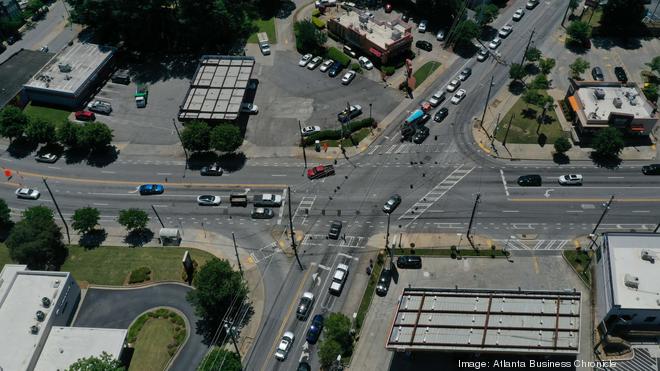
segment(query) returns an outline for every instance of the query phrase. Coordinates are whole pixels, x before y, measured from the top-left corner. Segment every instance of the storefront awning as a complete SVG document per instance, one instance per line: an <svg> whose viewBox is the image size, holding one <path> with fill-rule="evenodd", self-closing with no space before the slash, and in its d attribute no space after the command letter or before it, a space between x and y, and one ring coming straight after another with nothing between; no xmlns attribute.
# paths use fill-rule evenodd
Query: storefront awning
<svg viewBox="0 0 660 371"><path fill-rule="evenodd" d="M580 110L579 104L576 99L575 96L569 96L568 99L568 101L572 109L572 110L576 112Z"/></svg>
<svg viewBox="0 0 660 371"><path fill-rule="evenodd" d="M379 58L382 56L382 52L372 47L369 50L369 52L373 54L375 56Z"/></svg>
<svg viewBox="0 0 660 371"><path fill-rule="evenodd" d="M645 130L644 126L641 124L631 124L630 127L630 131L635 132L644 132Z"/></svg>

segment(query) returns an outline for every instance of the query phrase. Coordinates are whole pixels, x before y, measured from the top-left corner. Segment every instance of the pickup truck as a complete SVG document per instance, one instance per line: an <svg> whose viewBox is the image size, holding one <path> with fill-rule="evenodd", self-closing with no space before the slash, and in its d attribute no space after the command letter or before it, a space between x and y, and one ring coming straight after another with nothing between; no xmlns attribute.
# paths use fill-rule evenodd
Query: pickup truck
<svg viewBox="0 0 660 371"><path fill-rule="evenodd" d="M282 204L282 196L273 194L263 194L261 195L255 195L253 198L253 202L255 207L280 207Z"/></svg>
<svg viewBox="0 0 660 371"><path fill-rule="evenodd" d="M135 96L134 94L136 105L138 108L142 108L146 107L148 96L148 85L144 84L138 84L137 86Z"/></svg>
<svg viewBox="0 0 660 371"><path fill-rule="evenodd" d="M347 265L343 264L338 264L337 268L333 275L331 284L329 288L329 292L338 297L341 293L347 277L349 269Z"/></svg>
<svg viewBox="0 0 660 371"><path fill-rule="evenodd" d="M333 165L319 165L314 167L307 170L307 177L310 179L317 179L332 175L335 175L335 170Z"/></svg>

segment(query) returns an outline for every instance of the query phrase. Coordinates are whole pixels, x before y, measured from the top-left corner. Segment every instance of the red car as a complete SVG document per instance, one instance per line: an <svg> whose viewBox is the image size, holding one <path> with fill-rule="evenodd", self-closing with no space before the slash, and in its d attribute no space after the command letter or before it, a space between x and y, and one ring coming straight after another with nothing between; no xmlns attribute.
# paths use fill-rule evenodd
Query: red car
<svg viewBox="0 0 660 371"><path fill-rule="evenodd" d="M386 3L384 7L384 10L386 13L390 13L393 9L391 4L390 3Z"/></svg>
<svg viewBox="0 0 660 371"><path fill-rule="evenodd" d="M75 119L81 121L95 121L95 114L92 112L85 110L83 111L77 111L75 114Z"/></svg>
<svg viewBox="0 0 660 371"><path fill-rule="evenodd" d="M314 167L307 170L307 177L310 179L317 179L332 175L335 175L334 165L320 165L315 167Z"/></svg>

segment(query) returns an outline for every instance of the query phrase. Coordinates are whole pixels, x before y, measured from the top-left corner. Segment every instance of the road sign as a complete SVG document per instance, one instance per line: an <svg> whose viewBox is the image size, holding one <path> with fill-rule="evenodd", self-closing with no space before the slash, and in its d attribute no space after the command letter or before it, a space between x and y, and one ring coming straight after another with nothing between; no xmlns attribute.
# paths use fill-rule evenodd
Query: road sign
<svg viewBox="0 0 660 371"><path fill-rule="evenodd" d="M7 177L11 177L12 175L12 173L10 169L4 169L4 175Z"/></svg>

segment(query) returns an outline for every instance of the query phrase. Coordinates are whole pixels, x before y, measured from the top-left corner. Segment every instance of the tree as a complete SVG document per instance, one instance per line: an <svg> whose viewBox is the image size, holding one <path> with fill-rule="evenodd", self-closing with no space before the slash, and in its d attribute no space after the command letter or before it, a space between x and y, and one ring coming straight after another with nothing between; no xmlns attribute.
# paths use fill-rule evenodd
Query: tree
<svg viewBox="0 0 660 371"><path fill-rule="evenodd" d="M11 140L22 136L28 123L28 118L20 109L14 106L7 106L0 111L0 136L8 138Z"/></svg>
<svg viewBox="0 0 660 371"><path fill-rule="evenodd" d="M541 51L538 48L532 47L527 50L527 51L525 55L526 60L533 62L539 61L542 55Z"/></svg>
<svg viewBox="0 0 660 371"><path fill-rule="evenodd" d="M216 371L221 369L223 371L242 371L242 366L240 357L235 353L215 346L212 351L208 354L198 368L197 371ZM222 368L218 367L222 364Z"/></svg>
<svg viewBox="0 0 660 371"><path fill-rule="evenodd" d="M578 57L573 63L569 65L573 78L579 78L581 74L585 72L590 66L589 62L580 57Z"/></svg>
<svg viewBox="0 0 660 371"><path fill-rule="evenodd" d="M495 19L496 19L499 13L499 9L496 5L492 4L482 4L477 6L474 10L476 14L475 18L480 26L482 27L490 23Z"/></svg>
<svg viewBox="0 0 660 371"><path fill-rule="evenodd" d="M25 10L26 14L32 16L36 14L45 5L43 1L41 0L29 0L26 5Z"/></svg>
<svg viewBox="0 0 660 371"><path fill-rule="evenodd" d="M331 313L326 319L324 324L325 338L335 340L341 347L342 351L342 355L351 355L353 344L353 338L350 332L351 328L351 320L345 315L341 313Z"/></svg>
<svg viewBox="0 0 660 371"><path fill-rule="evenodd" d="M78 139L79 137L79 131L81 130L81 126L70 121L66 120L61 125L57 127L56 132L56 139L68 147L73 148L78 147L79 143Z"/></svg>
<svg viewBox="0 0 660 371"><path fill-rule="evenodd" d="M39 270L59 268L66 258L68 251L62 240L62 234L59 227L54 222L52 210L44 206L36 206L27 209L23 212L22 219L12 228L6 241L6 244L9 249L11 258L21 264L26 264L31 270Z"/></svg>
<svg viewBox="0 0 660 371"><path fill-rule="evenodd" d="M116 359L111 355L104 351L99 357L93 356L86 358L79 358L76 362L69 366L68 371L125 371L126 369L122 366L121 362Z"/></svg>
<svg viewBox="0 0 660 371"><path fill-rule="evenodd" d="M649 84L649 85L643 88L642 90L647 99L651 102L654 103L658 101L659 92L658 91L658 87L657 85Z"/></svg>
<svg viewBox="0 0 660 371"><path fill-rule="evenodd" d="M625 143L622 135L620 131L613 127L607 127L597 132L592 143L592 147L598 156L599 155L605 157L614 157L618 155L625 146Z"/></svg>
<svg viewBox="0 0 660 371"><path fill-rule="evenodd" d="M145 229L148 223L149 219L148 215L145 211L135 208L126 209L120 210L119 215L117 220L119 224L125 227L129 232L134 231L141 230Z"/></svg>
<svg viewBox="0 0 660 371"><path fill-rule="evenodd" d="M660 73L660 56L655 56L651 61L651 62L645 64L651 69L651 70L656 72Z"/></svg>
<svg viewBox="0 0 660 371"><path fill-rule="evenodd" d="M333 339L326 339L321 342L318 353L319 355L319 360L322 366L326 369L333 364L337 358L342 352L341 345Z"/></svg>
<svg viewBox="0 0 660 371"><path fill-rule="evenodd" d="M181 134L181 139L183 147L191 151L205 151L209 150L210 136L210 130L208 124L203 121L195 120L186 124L184 129Z"/></svg>
<svg viewBox="0 0 660 371"><path fill-rule="evenodd" d="M581 21L573 21L568 27L566 31L570 39L582 45L586 44L588 40L591 36L592 28L588 23Z"/></svg>
<svg viewBox="0 0 660 371"><path fill-rule="evenodd" d="M480 32L480 28L478 24L471 20L467 19L459 22L455 28L453 35L450 38L450 42L456 47L467 46L472 45L472 40L479 36Z"/></svg>
<svg viewBox="0 0 660 371"><path fill-rule="evenodd" d="M547 103L552 103L552 98L547 95L543 94L537 89L528 89L524 94L522 98L527 104L534 105L542 107Z"/></svg>
<svg viewBox="0 0 660 371"><path fill-rule="evenodd" d="M581 0L569 0L568 8L571 10L571 14L572 13L579 7L580 3Z"/></svg>
<svg viewBox="0 0 660 371"><path fill-rule="evenodd" d="M643 28L642 21L646 12L644 0L608 0L603 9L603 13L601 21L601 29L615 36L622 37L626 37L638 34Z"/></svg>
<svg viewBox="0 0 660 371"><path fill-rule="evenodd" d="M112 131L106 124L99 122L90 122L81 127L77 132L77 141L79 146L91 149L93 152L107 148L111 144L113 137Z"/></svg>
<svg viewBox="0 0 660 371"><path fill-rule="evenodd" d="M516 63L512 63L510 67L509 74L510 78L514 80L522 80L526 75L527 74L524 68L521 64Z"/></svg>
<svg viewBox="0 0 660 371"><path fill-rule="evenodd" d="M550 87L550 83L548 79L545 75L541 74L538 74L534 79L530 85L530 88L533 89L546 90Z"/></svg>
<svg viewBox="0 0 660 371"><path fill-rule="evenodd" d="M323 46L327 40L327 35L318 29L314 25L310 20L306 20L294 22L294 32L296 39L296 47L299 52L304 53L322 54Z"/></svg>
<svg viewBox="0 0 660 371"><path fill-rule="evenodd" d="M416 3L417 12L420 14L424 14L425 18L434 24L451 24L457 15L458 11L462 8L462 0L417 0Z"/></svg>
<svg viewBox="0 0 660 371"><path fill-rule="evenodd" d="M90 232L95 229L99 222L100 218L100 213L98 209L90 207L83 207L75 211L72 217L73 221L72 225L73 229L83 234Z"/></svg>
<svg viewBox="0 0 660 371"><path fill-rule="evenodd" d="M541 58L539 61L539 67L542 73L546 75L550 73L553 68L555 67L556 63L555 59L551 58Z"/></svg>
<svg viewBox="0 0 660 371"><path fill-rule="evenodd" d="M0 199L0 226L3 230L7 227L11 225L11 214L10 216L11 211L4 199Z"/></svg>
<svg viewBox="0 0 660 371"><path fill-rule="evenodd" d="M42 118L31 118L28 122L24 133L28 140L34 143L49 143L55 141L55 125L51 122Z"/></svg>
<svg viewBox="0 0 660 371"><path fill-rule="evenodd" d="M197 288L187 293L187 299L195 309L195 313L203 320L204 326L209 332L214 333L217 327L221 324L224 317L231 306L232 301L236 300L236 303L242 303L248 294L248 289L239 272L233 270L231 264L227 261L214 258L207 261L196 274L193 280L193 285ZM227 314L231 316L234 315L240 305L233 307L233 312Z"/></svg>
<svg viewBox="0 0 660 371"><path fill-rule="evenodd" d="M560 154L563 154L572 148L572 145L566 137L561 136L555 141L554 146L555 151Z"/></svg>
<svg viewBox="0 0 660 371"><path fill-rule="evenodd" d="M210 137L211 147L217 151L228 152L232 152L239 148L243 141L239 128L232 124L227 123L217 125L211 132Z"/></svg>

